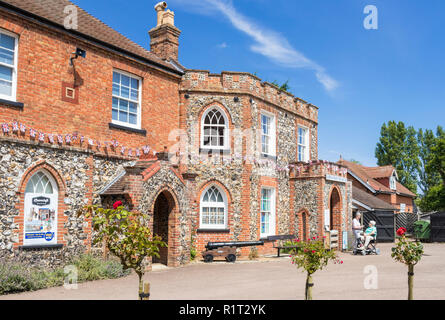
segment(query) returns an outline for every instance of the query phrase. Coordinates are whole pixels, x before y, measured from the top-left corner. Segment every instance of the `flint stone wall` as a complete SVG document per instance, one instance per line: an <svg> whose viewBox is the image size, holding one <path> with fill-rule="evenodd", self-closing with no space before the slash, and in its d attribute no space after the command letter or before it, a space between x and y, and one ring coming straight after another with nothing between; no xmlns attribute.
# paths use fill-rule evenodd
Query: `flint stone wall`
<svg viewBox="0 0 445 320"><path fill-rule="evenodd" d="M72 256L84 252L85 248L84 242L88 235L83 230L88 224L84 219L76 216L77 211L87 204L88 200L85 195L89 192L87 185L92 179L93 185L93 194L97 191L112 178L116 171L124 164L126 160L109 159L94 157L92 152L71 150L55 146L45 146L30 142L21 142L2 140L0 144L0 198L0 261L4 259L16 260L24 264L48 267L55 267L65 264ZM65 237L66 245L61 249L50 249L22 250L14 249L14 244L19 243L18 234L19 226L14 222L14 218L20 214L16 206L19 202L18 192L21 180L26 171L42 160L52 166L60 175L64 181L66 186L64 203L66 208L64 212L57 211L59 216L64 215L68 217L64 227L67 231ZM94 196L95 203L99 204L100 200L99 196ZM90 168L92 162L94 167Z"/></svg>

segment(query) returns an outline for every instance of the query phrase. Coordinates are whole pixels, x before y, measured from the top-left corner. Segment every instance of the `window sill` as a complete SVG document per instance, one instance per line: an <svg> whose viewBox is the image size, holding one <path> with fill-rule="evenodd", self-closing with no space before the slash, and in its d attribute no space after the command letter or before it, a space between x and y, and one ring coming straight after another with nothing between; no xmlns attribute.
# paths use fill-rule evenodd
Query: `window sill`
<svg viewBox="0 0 445 320"><path fill-rule="evenodd" d="M230 233L230 229L211 229L201 228L197 230L197 233Z"/></svg>
<svg viewBox="0 0 445 320"><path fill-rule="evenodd" d="M31 245L23 246L19 246L19 250L25 250L23 251L30 250L49 249L54 249L54 250L63 248L64 245L62 244L56 244L52 245L37 245L29 246Z"/></svg>
<svg viewBox="0 0 445 320"><path fill-rule="evenodd" d="M147 132L145 129L138 129L124 126L115 124L113 123L109 123L109 128L112 129L116 129L120 130L127 131L139 134L146 136Z"/></svg>
<svg viewBox="0 0 445 320"><path fill-rule="evenodd" d="M261 157L266 159L270 159L274 161L278 160L277 159L277 156L276 155L262 154L261 153Z"/></svg>
<svg viewBox="0 0 445 320"><path fill-rule="evenodd" d="M24 107L24 103L12 101L13 100L0 99L0 105L3 105L20 109L23 109Z"/></svg>
<svg viewBox="0 0 445 320"><path fill-rule="evenodd" d="M200 148L199 151L200 153L207 154L219 154L221 155L226 154L230 154L231 152L231 150L229 149L214 149L208 148L210 149L204 148Z"/></svg>

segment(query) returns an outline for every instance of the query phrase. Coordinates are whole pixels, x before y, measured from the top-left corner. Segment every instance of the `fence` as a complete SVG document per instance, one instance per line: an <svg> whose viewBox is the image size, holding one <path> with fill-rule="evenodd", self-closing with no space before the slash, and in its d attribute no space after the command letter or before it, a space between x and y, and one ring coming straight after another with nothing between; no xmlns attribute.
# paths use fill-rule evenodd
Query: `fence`
<svg viewBox="0 0 445 320"><path fill-rule="evenodd" d="M387 242L387 241L391 242L395 240L395 216L394 212L390 211L369 211L363 213L363 224L366 229L370 221L375 221L377 230L377 241L383 242Z"/></svg>
<svg viewBox="0 0 445 320"><path fill-rule="evenodd" d="M413 234L414 230L414 223L419 220L419 218L417 214L413 213L398 213L400 214L396 214L396 230L402 227L406 228L408 234Z"/></svg>
<svg viewBox="0 0 445 320"><path fill-rule="evenodd" d="M443 213L437 213L433 214L430 216L431 224L431 241L434 242L445 242L445 212L441 212Z"/></svg>

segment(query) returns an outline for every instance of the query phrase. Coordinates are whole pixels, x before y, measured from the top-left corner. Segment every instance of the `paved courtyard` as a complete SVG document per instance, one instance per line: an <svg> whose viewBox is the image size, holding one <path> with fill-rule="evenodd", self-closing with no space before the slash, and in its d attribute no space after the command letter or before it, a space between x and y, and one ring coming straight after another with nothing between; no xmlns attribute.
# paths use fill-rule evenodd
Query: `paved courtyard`
<svg viewBox="0 0 445 320"><path fill-rule="evenodd" d="M211 264L196 263L182 268L173 269L156 267L155 271L146 275L146 280L151 283L152 299L167 300L171 299L212 300L221 299L225 300L238 299L287 300L304 298L305 274L296 269L287 257L266 259L268 261L240 261L234 264L219 262ZM407 299L407 269L404 265L394 262L390 256L391 244L379 244L382 251L381 256L354 256L348 252L340 255L344 262L342 265L331 264L324 270L315 274L314 299L346 299L350 300L387 299ZM137 299L137 276L131 275L123 279L98 281L80 284L77 290L67 290L62 287L52 288L39 291L0 297L0 299L47 299L52 300L75 299ZM425 244L425 255L415 270L415 299L445 299L445 244ZM366 266L376 266L378 273L378 289L364 289L364 282L366 275L364 271Z"/></svg>

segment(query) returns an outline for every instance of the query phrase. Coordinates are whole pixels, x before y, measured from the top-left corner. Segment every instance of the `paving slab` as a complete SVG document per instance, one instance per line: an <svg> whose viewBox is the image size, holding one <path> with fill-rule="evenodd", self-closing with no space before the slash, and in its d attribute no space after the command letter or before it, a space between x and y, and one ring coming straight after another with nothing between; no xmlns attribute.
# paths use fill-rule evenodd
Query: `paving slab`
<svg viewBox="0 0 445 320"><path fill-rule="evenodd" d="M220 261L210 264L196 263L180 268L168 268L161 266L155 266L154 271L147 274L145 280L151 282L151 299L158 300L237 300L241 299L282 300L304 299L305 274L292 265L288 257L276 258L270 257L259 261L238 261L233 264ZM405 300L407 296L407 267L392 260L390 253L392 244L380 244L381 256L354 256L350 253L340 253L343 264L330 264L326 269L316 273L314 277L315 285L313 291L314 299L337 300ZM62 287L51 288L33 292L2 296L0 300L16 299L49 300L133 300L137 298L138 279L134 274L122 279L97 281L79 284L77 290L67 290ZM445 299L445 244L425 244L425 255L420 263L415 269L414 295L415 299ZM369 281L369 271L378 271L373 283ZM365 284L375 284L377 280L377 288L365 288Z"/></svg>

